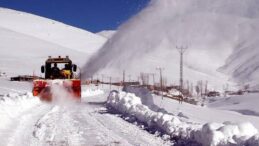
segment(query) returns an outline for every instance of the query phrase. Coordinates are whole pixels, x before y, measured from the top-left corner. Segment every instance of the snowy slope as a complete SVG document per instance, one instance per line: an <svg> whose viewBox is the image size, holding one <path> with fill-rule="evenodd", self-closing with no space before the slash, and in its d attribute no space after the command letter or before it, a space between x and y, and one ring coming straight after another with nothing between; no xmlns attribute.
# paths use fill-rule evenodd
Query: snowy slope
<svg viewBox="0 0 259 146"><path fill-rule="evenodd" d="M193 121L204 124L208 122L218 122L222 123L226 121L234 122L238 123L243 122L251 122L258 130L259 128L259 117L255 115L249 114L243 114L240 112L238 112L238 108L241 112L244 106L243 105L247 104L246 107L252 106L251 107L253 108L248 108L252 111L258 111L258 106L252 107L258 100L254 98L248 102L247 102L242 105L240 101L240 105L236 105L236 111L234 110L230 110L230 108L228 108L228 105L225 100L221 103L221 107L220 105L216 106L208 105L208 107L203 107L186 103L181 104L180 105L178 101L166 98L165 97L162 101L161 97L155 96L154 99L155 104L162 108L163 108L170 113L172 113L176 115L180 114L183 118L186 117L192 121ZM242 95L241 99L243 100L247 97ZM235 103L239 102L238 101L238 100L234 102Z"/></svg>
<svg viewBox="0 0 259 146"><path fill-rule="evenodd" d="M43 65L48 56L53 56L53 57L69 55L71 59L72 59L79 65L83 63L89 56L73 50L43 40L16 32L0 27L0 37L1 41L0 46L1 53L0 54L0 67L1 71L6 72L8 76L12 75L33 74L33 70L38 76L40 71L40 66Z"/></svg>
<svg viewBox="0 0 259 146"><path fill-rule="evenodd" d="M40 66L44 63L48 56L52 56L55 57L60 56L64 56L68 55L74 62L80 66L82 66L87 59L101 47L106 40L106 38L100 36L59 22L38 16L26 13L8 9L0 8L0 51L1 49L0 58L0 70L7 73L9 77L10 76L14 75L33 74L33 72L38 75L40 71Z"/></svg>
<svg viewBox="0 0 259 146"><path fill-rule="evenodd" d="M259 101L259 95L257 94L246 94L242 96L234 96L222 98L217 99L216 101L208 104L208 107L213 108L225 110L234 111L239 113L243 115L245 115L259 117L259 109L257 105Z"/></svg>
<svg viewBox="0 0 259 146"><path fill-rule="evenodd" d="M93 53L102 46L106 39L106 38L99 36L87 31L70 26L53 20L34 15L23 12L12 10L10 9L0 8L0 20L1 18L0 27L2 27L17 32L32 36L55 44L86 53Z"/></svg>

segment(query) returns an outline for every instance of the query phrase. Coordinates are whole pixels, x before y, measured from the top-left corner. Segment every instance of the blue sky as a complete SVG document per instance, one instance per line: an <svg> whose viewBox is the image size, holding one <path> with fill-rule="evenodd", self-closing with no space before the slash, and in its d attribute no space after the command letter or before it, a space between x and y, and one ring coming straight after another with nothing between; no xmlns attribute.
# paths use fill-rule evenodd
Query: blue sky
<svg viewBox="0 0 259 146"><path fill-rule="evenodd" d="M127 20L138 12L146 6L150 0L0 0L0 7L10 8L13 9L31 13L66 23L67 24L84 29L94 32L97 32L103 30L115 29L121 24Z"/></svg>

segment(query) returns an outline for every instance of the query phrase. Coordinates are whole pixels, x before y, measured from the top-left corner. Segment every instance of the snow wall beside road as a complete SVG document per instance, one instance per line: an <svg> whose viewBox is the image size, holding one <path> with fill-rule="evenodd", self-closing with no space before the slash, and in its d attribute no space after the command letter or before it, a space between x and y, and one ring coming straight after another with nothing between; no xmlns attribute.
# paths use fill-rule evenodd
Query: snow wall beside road
<svg viewBox="0 0 259 146"><path fill-rule="evenodd" d="M154 128L158 129L165 134L169 135L171 138L176 139L176 143L195 144L201 144L205 146L212 145L210 146L222 145L220 146L237 145L249 145L253 146L255 145L259 145L259 137L258 130L250 123L240 123L240 124L228 122L220 123L208 123L203 125L199 124L195 124L191 122L181 121L179 117L171 114L160 112L153 111L147 106L142 104L141 98L136 96L135 94L123 92L111 92L108 98L107 104L108 108L110 108L126 116L134 117L140 122L145 124L149 128Z"/></svg>

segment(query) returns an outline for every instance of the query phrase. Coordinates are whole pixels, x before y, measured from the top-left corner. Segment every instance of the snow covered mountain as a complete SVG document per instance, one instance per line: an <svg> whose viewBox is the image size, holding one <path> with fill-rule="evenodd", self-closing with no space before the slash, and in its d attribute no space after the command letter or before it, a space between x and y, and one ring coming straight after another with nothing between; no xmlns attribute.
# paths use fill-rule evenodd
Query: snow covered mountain
<svg viewBox="0 0 259 146"><path fill-rule="evenodd" d="M93 73L98 71L102 72L103 68L107 68L103 72L112 68L117 69L120 75L123 69L127 70L128 74L138 76L140 72L158 72L154 69L158 66L165 68L164 73L170 82L178 83L179 73L179 54L176 49L176 46L189 47L184 56L185 71L184 74L186 80L190 80L195 83L198 80L208 80L211 84L222 88L222 84L226 84L228 80L235 78L244 81L257 79L257 59L254 57L258 52L256 47L258 27L254 24L258 23L259 13L258 7L259 3L255 0L220 0L216 1L196 0L192 1L186 0L163 0L159 1L153 0L147 7L134 17L120 27L116 34L104 46L96 56L91 59L93 61L88 63L85 68L91 68ZM243 49L237 48L243 43ZM95 66L91 66L91 62L95 62ZM220 71L228 74L222 74ZM247 35L243 36L244 32ZM239 53L243 51L246 53ZM106 64L101 63L106 62Z"/></svg>
<svg viewBox="0 0 259 146"><path fill-rule="evenodd" d="M24 50L18 55L28 59L27 54L38 54L44 59L49 55L69 55L81 64L101 47L105 44L103 48L94 56L84 70L91 74L95 73L98 71L120 76L123 69L127 69L127 74L136 79L140 72L157 72L155 67L160 66L166 69L163 72L168 79L168 83L178 83L179 73L179 54L176 49L176 46L189 46L184 56L184 73L185 79L195 83L198 80L208 80L213 88L222 88L222 84L226 84L229 80L243 82L257 81L258 72L257 68L258 61L255 56L258 54L257 48L258 20L259 13L257 9L258 2L254 0L243 1L241 0L235 1L231 0L225 1L208 1L199 0L191 1L178 1L163 0L159 1L153 1L142 11L119 28L117 32L111 31L103 31L95 34L49 19L18 11L2 8L0 10L0 28L3 33L0 34L3 42L1 45L1 68L8 70L7 64L12 65L11 61L16 62L18 61L6 56L6 52L17 56L19 51ZM19 64L26 65L34 63L31 70L38 70L39 63L33 59L33 61L18 59L25 61ZM11 73L17 68L12 67ZM39 53L37 50L44 49ZM106 42L107 38L111 40Z"/></svg>
<svg viewBox="0 0 259 146"><path fill-rule="evenodd" d="M28 35L50 42L72 49L88 53L93 53L102 46L106 39L100 36L84 30L67 25L50 19L38 16L23 12L2 8L0 10L0 17L1 21L0 26L1 27L12 30L16 32L22 33Z"/></svg>
<svg viewBox="0 0 259 146"><path fill-rule="evenodd" d="M116 32L116 30L104 30L97 33L97 34L104 37L108 39L112 37Z"/></svg>
<svg viewBox="0 0 259 146"><path fill-rule="evenodd" d="M0 8L0 51L1 49L0 58L0 70L10 75L32 74L34 72L39 75L40 67L44 62L48 56L64 56L69 55L70 57L76 64L81 65L106 42L106 38L100 36L87 31L83 30L52 20L38 16L26 13L8 9Z"/></svg>

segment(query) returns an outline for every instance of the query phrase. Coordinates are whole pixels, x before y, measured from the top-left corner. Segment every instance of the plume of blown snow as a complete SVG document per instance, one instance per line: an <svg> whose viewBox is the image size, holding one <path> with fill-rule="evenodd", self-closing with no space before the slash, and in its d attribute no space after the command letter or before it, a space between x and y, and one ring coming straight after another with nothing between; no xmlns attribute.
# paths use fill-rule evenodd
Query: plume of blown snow
<svg viewBox="0 0 259 146"><path fill-rule="evenodd" d="M74 95L69 92L68 91L63 85L63 80L54 80L50 83L52 84L51 86L51 90L53 102L54 104L62 106L67 106L74 105L76 102ZM69 82L66 83L69 84ZM72 82L71 83L72 85Z"/></svg>
<svg viewBox="0 0 259 146"><path fill-rule="evenodd" d="M188 46L185 62L186 74L196 75L192 71L208 75L218 75L218 68L225 65L225 61L237 47L240 42L249 41L249 38L240 37L240 28L247 28L247 22L258 20L259 12L258 8L259 4L257 0L195 0L152 0L142 11L125 23L121 25L116 34L109 40L105 44L85 65L83 69L83 77L87 78L99 71L106 69L111 70L121 70L126 69L130 72L137 73L141 70L149 71L157 66L167 67L167 75L178 77L178 72L174 71L178 66L179 55L175 46ZM172 63L169 68L168 62Z"/></svg>
<svg viewBox="0 0 259 146"><path fill-rule="evenodd" d="M259 21L251 21L239 26L241 27L240 28L239 32L240 36L240 41L237 45L236 48L231 55L227 60L225 65L224 66L220 68L220 70L226 73L231 75L234 80L241 82L251 82L252 84L256 84L259 80L259 60L257 56L259 55L258 47L259 45L259 36L258 38L259 30Z"/></svg>

